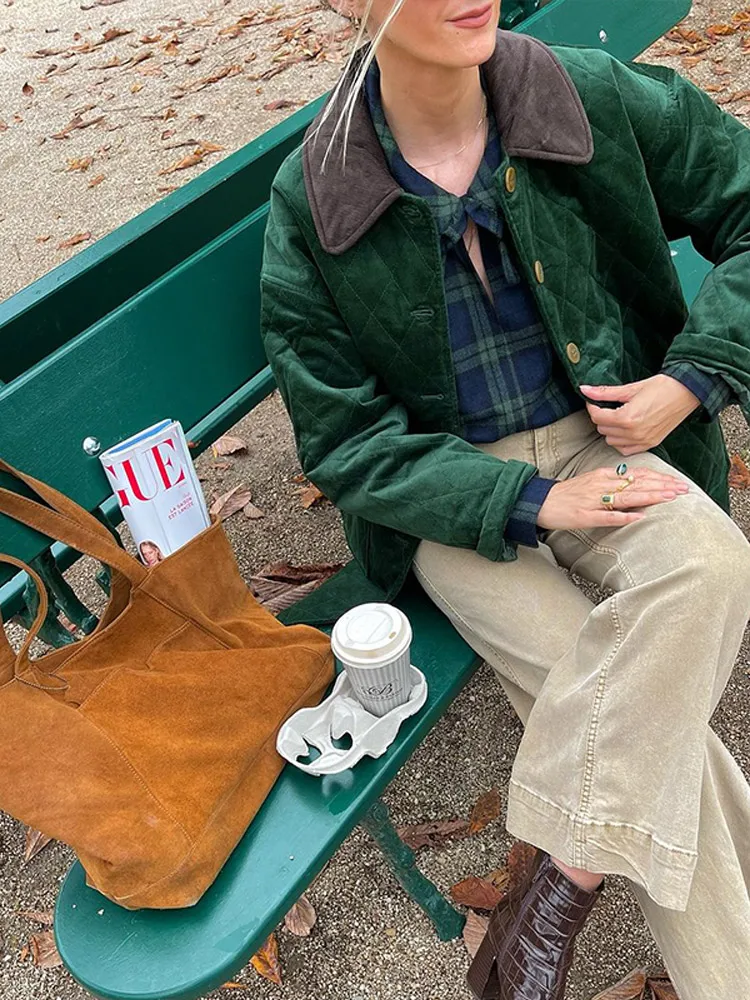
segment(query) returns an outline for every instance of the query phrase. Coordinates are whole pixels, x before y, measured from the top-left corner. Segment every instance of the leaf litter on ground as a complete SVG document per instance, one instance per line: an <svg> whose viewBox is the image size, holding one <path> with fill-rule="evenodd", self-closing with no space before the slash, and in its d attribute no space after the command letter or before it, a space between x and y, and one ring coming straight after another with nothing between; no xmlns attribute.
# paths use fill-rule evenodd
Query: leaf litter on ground
<svg viewBox="0 0 750 1000"><path fill-rule="evenodd" d="M250 587L257 600L273 614L278 614L312 592L343 567L342 563L323 563L312 565L294 566L286 562L264 564L249 580Z"/></svg>
<svg viewBox="0 0 750 1000"><path fill-rule="evenodd" d="M26 827L25 834L24 865L30 861L53 840L52 838L31 827Z"/></svg>
<svg viewBox="0 0 750 1000"><path fill-rule="evenodd" d="M262 947L251 959L251 964L260 975L281 986L282 982L277 939L275 933L271 933Z"/></svg>
<svg viewBox="0 0 750 1000"><path fill-rule="evenodd" d="M40 968L47 969L56 968L62 965L62 960L55 943L53 930L39 932L31 936L29 944L34 965Z"/></svg>
<svg viewBox="0 0 750 1000"><path fill-rule="evenodd" d="M223 435L214 442L212 446L212 451L215 457L221 456L225 456L247 451L247 445L245 441L238 437L230 435Z"/></svg>
<svg viewBox="0 0 750 1000"><path fill-rule="evenodd" d="M317 919L316 911L307 896L303 894L286 914L284 922L286 927L292 934L302 937L308 937Z"/></svg>

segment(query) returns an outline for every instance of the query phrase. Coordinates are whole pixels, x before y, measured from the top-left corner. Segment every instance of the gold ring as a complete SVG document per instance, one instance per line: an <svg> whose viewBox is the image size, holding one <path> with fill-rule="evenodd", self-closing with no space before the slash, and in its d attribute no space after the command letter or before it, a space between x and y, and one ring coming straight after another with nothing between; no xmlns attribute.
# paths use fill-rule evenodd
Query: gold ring
<svg viewBox="0 0 750 1000"><path fill-rule="evenodd" d="M609 510L614 510L614 498L613 494L609 493L601 494L601 502L604 507Z"/></svg>
<svg viewBox="0 0 750 1000"><path fill-rule="evenodd" d="M625 479L624 479L618 487L616 487L616 491L618 492L622 491L632 484L634 480L633 476L629 476Z"/></svg>

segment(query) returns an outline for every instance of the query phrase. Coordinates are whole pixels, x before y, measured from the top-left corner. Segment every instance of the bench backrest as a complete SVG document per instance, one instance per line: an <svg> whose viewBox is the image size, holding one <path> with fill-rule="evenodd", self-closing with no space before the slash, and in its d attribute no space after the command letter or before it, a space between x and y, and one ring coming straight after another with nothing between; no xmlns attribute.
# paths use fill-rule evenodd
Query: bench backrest
<svg viewBox="0 0 750 1000"><path fill-rule="evenodd" d="M191 183L0 307L0 359L12 341L15 360L0 391L0 456L51 483L93 511L110 493L98 460L82 451L83 439L94 436L104 448L165 416L181 420L198 453L273 389L258 331L258 280L270 182L282 158L293 148L319 105L318 101ZM632 58L685 14L691 0L554 0L523 24L523 29L548 41L590 43L608 48L621 58ZM0 550L29 560L47 549L49 540L0 516ZM10 578L9 570L0 566L0 586Z"/></svg>

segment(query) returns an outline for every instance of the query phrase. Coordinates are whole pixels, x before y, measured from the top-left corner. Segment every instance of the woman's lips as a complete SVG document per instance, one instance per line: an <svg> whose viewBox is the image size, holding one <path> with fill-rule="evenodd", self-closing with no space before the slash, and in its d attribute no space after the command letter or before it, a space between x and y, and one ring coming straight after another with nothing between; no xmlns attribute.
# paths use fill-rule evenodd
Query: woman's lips
<svg viewBox="0 0 750 1000"><path fill-rule="evenodd" d="M462 28L480 28L484 26L489 22L493 8L491 3L485 7L481 8L476 8L468 14L458 19L454 19L450 23Z"/></svg>

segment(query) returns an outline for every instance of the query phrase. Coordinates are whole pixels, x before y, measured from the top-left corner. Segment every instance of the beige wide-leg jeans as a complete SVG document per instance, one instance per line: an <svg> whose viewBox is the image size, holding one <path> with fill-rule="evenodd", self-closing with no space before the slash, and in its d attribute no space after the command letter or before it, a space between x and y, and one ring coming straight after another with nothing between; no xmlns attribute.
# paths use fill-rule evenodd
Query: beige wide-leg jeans
<svg viewBox="0 0 750 1000"><path fill-rule="evenodd" d="M491 665L526 728L512 770L508 802L507 831L573 866L629 878L681 1000L733 1000L750 995L750 788L734 759L708 724L730 676L750 612L750 545L738 527L696 484L688 492L649 509L644 519L623 527L550 531L537 550L519 545L517 561L496 563L468 550L421 541L413 567L422 586L472 647ZM502 459L515 458L533 463L544 477L563 479L622 461L622 455L606 443L584 409L540 429L521 432L479 448ZM595 606L560 568L564 567L614 592ZM650 452L624 458L630 468L646 466L677 475L674 469Z"/></svg>

